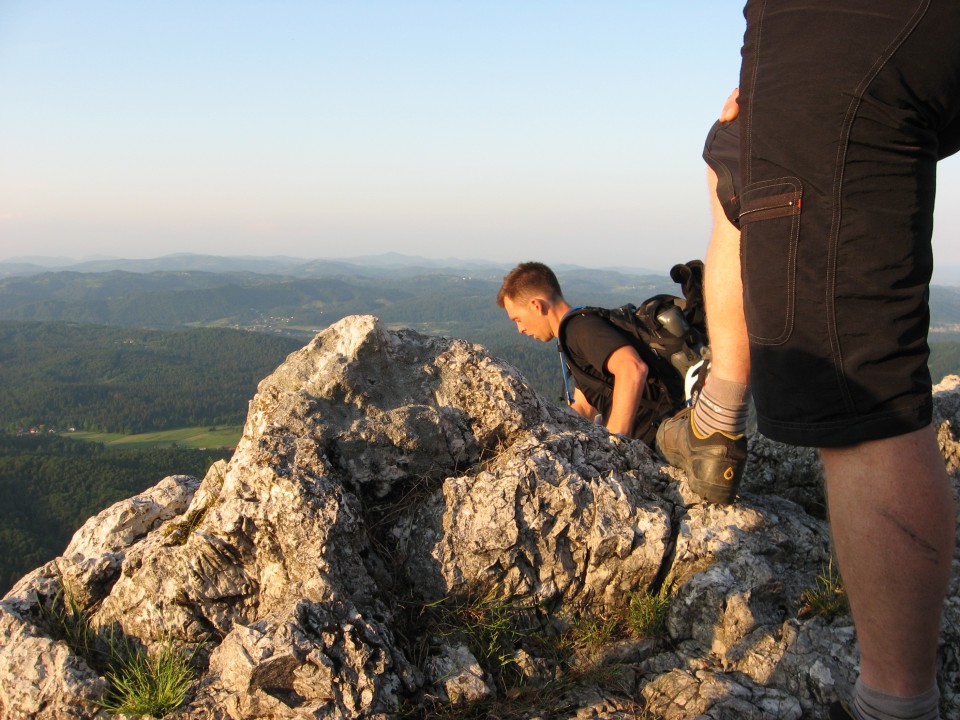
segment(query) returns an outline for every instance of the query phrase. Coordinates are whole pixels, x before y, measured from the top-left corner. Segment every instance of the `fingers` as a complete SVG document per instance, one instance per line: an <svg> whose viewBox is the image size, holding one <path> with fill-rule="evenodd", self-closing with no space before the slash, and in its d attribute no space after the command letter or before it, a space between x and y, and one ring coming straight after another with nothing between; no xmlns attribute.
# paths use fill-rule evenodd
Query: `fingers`
<svg viewBox="0 0 960 720"><path fill-rule="evenodd" d="M737 101L739 94L739 88L735 88L731 93L726 100L719 116L719 120L722 122L728 122L733 120L739 115L739 106Z"/></svg>

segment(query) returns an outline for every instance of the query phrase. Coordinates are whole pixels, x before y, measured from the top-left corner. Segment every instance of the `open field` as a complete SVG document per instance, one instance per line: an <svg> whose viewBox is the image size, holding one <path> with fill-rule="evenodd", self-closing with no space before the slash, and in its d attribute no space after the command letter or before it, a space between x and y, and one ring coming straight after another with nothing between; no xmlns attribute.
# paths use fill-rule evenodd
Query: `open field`
<svg viewBox="0 0 960 720"><path fill-rule="evenodd" d="M153 447L174 447L198 449L227 447L234 448L242 435L242 425L231 426L182 428L167 431L127 435L108 433L100 433L80 432L64 433L65 437L102 443L108 447L120 449L148 448Z"/></svg>

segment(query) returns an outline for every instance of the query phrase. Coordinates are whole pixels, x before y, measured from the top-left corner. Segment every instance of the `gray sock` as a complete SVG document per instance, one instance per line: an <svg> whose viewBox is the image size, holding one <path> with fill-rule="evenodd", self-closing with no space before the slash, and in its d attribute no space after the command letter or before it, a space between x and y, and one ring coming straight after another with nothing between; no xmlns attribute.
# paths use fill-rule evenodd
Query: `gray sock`
<svg viewBox="0 0 960 720"><path fill-rule="evenodd" d="M745 434L747 424L749 404L749 386L709 375L693 409L693 423L696 430L701 436L707 436L715 432L720 432L734 436Z"/></svg>
<svg viewBox="0 0 960 720"><path fill-rule="evenodd" d="M936 685L928 691L920 695L911 697L903 697L888 695L868 687L858 679L856 685L854 702L852 708L857 720L939 720L939 691Z"/></svg>

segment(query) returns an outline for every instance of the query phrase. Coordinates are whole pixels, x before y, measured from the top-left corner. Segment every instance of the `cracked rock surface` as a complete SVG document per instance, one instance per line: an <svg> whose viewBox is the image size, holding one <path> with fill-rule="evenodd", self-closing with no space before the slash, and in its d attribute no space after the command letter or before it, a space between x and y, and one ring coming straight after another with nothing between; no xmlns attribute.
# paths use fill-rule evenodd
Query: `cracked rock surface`
<svg viewBox="0 0 960 720"><path fill-rule="evenodd" d="M665 466L641 443L613 436L537 396L512 367L467 342L386 329L371 316L354 316L329 327L259 384L235 456L210 468L204 480L175 476L90 518L60 557L23 578L0 603L0 718L106 718L99 705L106 679L49 626L49 610L63 587L96 629L112 628L149 649L169 641L195 652L198 681L186 704L173 717L242 720L258 718L409 718L433 704L526 702L517 687L536 688L548 700L517 718L823 718L830 701L847 695L856 676L858 657L851 619L802 616L803 597L824 571L831 554L818 462L814 453L753 437L741 498L729 508L703 504L689 490L681 472ZM545 646L584 614L605 618L622 611L635 593L663 589L672 595L664 634L656 639L602 643L585 658L559 658ZM504 686L483 649L429 621L442 607L479 598L491 607L524 607L526 627L508 637L516 687ZM960 560L956 558L941 639L940 681L945 717L960 720ZM939 438L956 490L960 468L960 378L939 385L935 396ZM557 678L580 662L594 670L564 683Z"/></svg>

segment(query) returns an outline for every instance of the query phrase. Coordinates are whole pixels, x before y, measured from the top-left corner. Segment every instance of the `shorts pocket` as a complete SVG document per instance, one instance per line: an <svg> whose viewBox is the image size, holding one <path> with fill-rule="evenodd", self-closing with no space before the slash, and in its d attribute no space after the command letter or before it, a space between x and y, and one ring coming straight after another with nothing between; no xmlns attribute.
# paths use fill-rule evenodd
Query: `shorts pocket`
<svg viewBox="0 0 960 720"><path fill-rule="evenodd" d="M792 333L796 298L796 262L802 200L802 185L798 178L787 177L752 184L745 188L741 196L740 223L742 234L741 247L745 313L750 340L756 344L775 345L785 343Z"/></svg>

